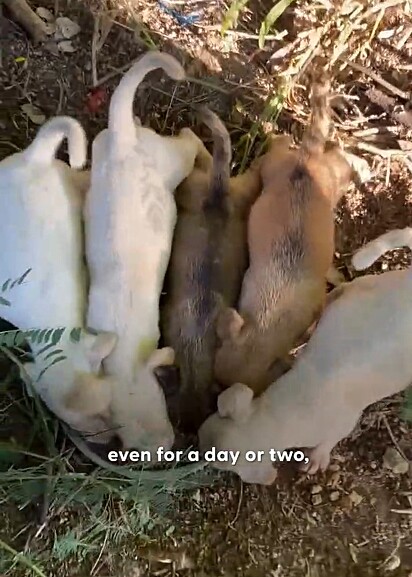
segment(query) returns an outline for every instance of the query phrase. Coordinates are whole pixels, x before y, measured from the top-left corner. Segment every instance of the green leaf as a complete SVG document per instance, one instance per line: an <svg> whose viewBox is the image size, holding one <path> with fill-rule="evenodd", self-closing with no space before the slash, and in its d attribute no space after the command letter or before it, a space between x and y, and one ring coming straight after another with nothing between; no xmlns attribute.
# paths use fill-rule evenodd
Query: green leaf
<svg viewBox="0 0 412 577"><path fill-rule="evenodd" d="M223 35L229 30L233 29L237 24L238 18L241 12L246 6L249 0L232 0L231 4L223 19L221 30L221 34Z"/></svg>
<svg viewBox="0 0 412 577"><path fill-rule="evenodd" d="M30 268L28 269L23 274L23 275L17 279L13 281L10 287L10 289L11 289L18 285L21 285L24 281L32 269Z"/></svg>
<svg viewBox="0 0 412 577"><path fill-rule="evenodd" d="M15 346L19 346L23 345L26 341L27 340L24 331L17 331L16 333L14 342Z"/></svg>
<svg viewBox="0 0 412 577"><path fill-rule="evenodd" d="M74 328L70 333L70 338L73 342L77 343L80 341L82 329L80 328Z"/></svg>
<svg viewBox="0 0 412 577"><path fill-rule="evenodd" d="M57 345L61 339L64 332L64 329L55 329L53 332L51 342L55 345Z"/></svg>
<svg viewBox="0 0 412 577"><path fill-rule="evenodd" d="M0 333L0 345L5 347L8 348L13 348L17 331L6 331Z"/></svg>
<svg viewBox="0 0 412 577"><path fill-rule="evenodd" d="M40 344L45 341L45 337L48 331L48 329L44 329L40 331L36 339L38 344Z"/></svg>
<svg viewBox="0 0 412 577"><path fill-rule="evenodd" d="M2 292L5 292L8 288L9 285L11 281L11 279L7 279L9 280L6 280L4 284L2 286Z"/></svg>
<svg viewBox="0 0 412 577"><path fill-rule="evenodd" d="M41 371L37 379L38 382L41 378L46 372L48 370L53 366L58 363L63 361L67 359L67 357L63 355L61 355L53 360L50 364Z"/></svg>
<svg viewBox="0 0 412 577"><path fill-rule="evenodd" d="M263 21L262 21L259 33L259 39L258 44L260 49L264 48L266 37L269 33L272 27L276 21L283 13L286 9L294 0L279 0L271 9L268 13Z"/></svg>
<svg viewBox="0 0 412 577"><path fill-rule="evenodd" d="M61 349L54 349L46 355L45 354L44 360L47 360L53 357L54 356L64 353L65 352Z"/></svg>
<svg viewBox="0 0 412 577"><path fill-rule="evenodd" d="M0 298L0 305L9 306L11 306L11 302L3 297L1 295Z"/></svg>

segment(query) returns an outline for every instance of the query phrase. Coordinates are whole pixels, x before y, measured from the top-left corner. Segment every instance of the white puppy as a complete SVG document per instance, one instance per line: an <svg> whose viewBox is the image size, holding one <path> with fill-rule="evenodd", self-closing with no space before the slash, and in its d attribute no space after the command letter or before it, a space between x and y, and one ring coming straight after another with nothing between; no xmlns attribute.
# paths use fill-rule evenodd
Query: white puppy
<svg viewBox="0 0 412 577"><path fill-rule="evenodd" d="M351 433L363 411L368 405L405 389L412 381L412 269L362 277L337 288L306 348L290 371L273 384L258 398L254 400L252 390L241 384L235 384L220 395L218 402L218 411L203 424L199 432L201 448L208 449L213 446L220 450L241 451L236 464L216 463L216 467L236 471L245 482L271 484L277 476L269 455L269 449L281 450L299 447L311 447L310 463L302 468L311 474L328 467L331 449L342 439ZM358 269L366 268L387 250L406 245L412 247L412 228L390 231L362 248L353 258L354 266ZM247 462L244 453L249 450L264 452L261 462Z"/></svg>
<svg viewBox="0 0 412 577"><path fill-rule="evenodd" d="M88 174L73 169L81 169L86 161L87 143L85 133L78 122L68 117L55 117L42 126L32 144L22 152L9 156L0 163L0 212L2 219L0 230L0 277L2 286L9 278L12 282L28 272L21 284L16 284L2 295L10 302L10 306L1 306L0 316L22 330L67 328L57 347L61 352L48 348L43 352L44 344L29 342L36 362L25 365L26 371L33 380L34 387L51 410L70 425L81 432L95 435L109 427L106 418L110 401L111 389L109 382L97 376L103 358L110 353L115 343L115 337L109 334L95 335L83 333L78 343L69 339L70 329L84 327L87 291L83 252L82 209L82 197ZM64 137L68 139L71 168L54 156ZM98 440L107 438L103 433ZM67 357L52 364L58 358Z"/></svg>
<svg viewBox="0 0 412 577"><path fill-rule="evenodd" d="M136 88L149 71L161 67L172 79L181 80L185 76L183 68L172 56L157 52L149 52L142 57L122 79L111 100L109 116L109 127L98 135L93 143L91 183L85 206L86 240L86 252L91 279L87 325L97 330L113 331L120 336L117 346L104 363L105 371L118 380L112 403L113 420L119 428L118 433L125 447L138 447L150 450L162 446L169 449L174 443L174 433L168 417L165 399L153 371L157 366L174 364L174 352L171 348L157 349L159 335L159 300L170 255L173 233L177 215L173 191L192 170L196 157L203 145L190 129L183 129L177 137L164 137L149 129L141 126L139 120L133 118L133 101Z"/></svg>

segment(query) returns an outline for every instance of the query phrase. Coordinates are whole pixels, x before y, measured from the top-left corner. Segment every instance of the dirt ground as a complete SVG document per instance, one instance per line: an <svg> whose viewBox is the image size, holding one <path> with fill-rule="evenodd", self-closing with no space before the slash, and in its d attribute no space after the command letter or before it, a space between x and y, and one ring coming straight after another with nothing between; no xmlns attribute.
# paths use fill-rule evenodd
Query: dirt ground
<svg viewBox="0 0 412 577"><path fill-rule="evenodd" d="M195 123L193 107L203 102L218 112L229 127L235 152L235 172L259 150L265 131L291 132L298 140L308 115L305 87L305 68L310 69L312 54L307 47L317 29L323 26L318 56L333 60L334 90L348 99L336 101L336 135L366 159L375 175L367 184L346 194L337 213L336 263L348 280L354 275L349 263L352 252L366 241L391 228L412 225L412 159L399 157L399 149L411 144L411 127L402 123L368 96L368 89L379 89L407 111L412 71L412 23L410 3L404 1L374 2L337 1L293 2L277 23L277 30L288 33L266 41L259 49L257 37L261 20L273 3L253 0L234 31L223 37L219 34L225 3L218 0L166 3L123 0L106 4L102 1L46 0L30 4L45 7L78 23L82 29L74 41L75 53L55 53L42 46L33 48L23 31L7 17L2 22L2 67L0 71L0 159L27 145L38 128L23 112L22 105L29 103L39 108L46 117L64 113L78 118L87 130L90 141L107 124L107 97L119 80L119 71L152 45L178 56L193 81L177 86L156 73L140 86L135 101L135 110L144 122L164 133ZM410 473L400 474L383 466L385 450L397 446L412 460L412 429L400 416L402 397L379 403L367 412L355 433L337 447L330 471L309 479L286 469L272 488L243 486L237 477L224 476L212 487L195 490L175 502L166 525L155 527L144 540L137 538L113 549L106 541L81 562L74 560L60 564L51 555L51 566L45 574L73 577L89 575L119 577L158 576L217 577L321 577L412 576L412 490ZM6 522L0 532L1 540L15 547L28 513L17 511L2 500L1 508ZM398 250L375 265L374 272L406 266L411 261L407 250ZM104 45L93 52L93 33L97 16L105 13L101 28L113 20ZM269 99L281 93L281 82L292 77L294 86L278 118L276 103L268 107ZM36 575L36 571L16 565L10 575ZM200 16L196 23L185 25L180 17L195 12ZM356 10L371 13L358 24L349 9ZM366 70L342 64L349 59ZM381 82L398 89L397 95ZM343 60L336 58L340 46Z"/></svg>

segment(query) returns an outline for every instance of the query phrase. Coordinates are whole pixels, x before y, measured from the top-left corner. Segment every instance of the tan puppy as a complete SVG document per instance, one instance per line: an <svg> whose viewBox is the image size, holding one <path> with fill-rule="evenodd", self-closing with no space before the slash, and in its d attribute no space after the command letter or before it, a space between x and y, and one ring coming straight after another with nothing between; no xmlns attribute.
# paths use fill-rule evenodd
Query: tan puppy
<svg viewBox="0 0 412 577"><path fill-rule="evenodd" d="M199 432L200 447L204 450L215 447L217 451L231 451L237 458L225 463L216 463L216 467L235 471L245 482L271 484L277 475L270 454L271 448L280 451L297 447L311 447L310 462L301 468L312 474L319 469L325 470L329 463L331 450L342 439L351 433L364 409L371 404L405 389L412 381L412 269L391 271L380 275L368 275L342 285L332 293L335 298L326 309L309 343L290 371L273 384L259 398L252 400L254 391L242 384L235 384L221 394L218 400L219 411L204 423ZM353 258L354 268L363 269L370 265L386 251L405 245L412 247L412 228L387 232L364 247ZM260 461L248 462L244 456L250 450L262 452Z"/></svg>
<svg viewBox="0 0 412 577"><path fill-rule="evenodd" d="M311 97L312 115L311 122L304 136L300 150L289 150L289 137L277 137L262 162L263 193L252 207L248 228L250 265L243 280L238 312L233 309L225 310L218 321L218 333L222 343L216 355L215 371L218 381L227 387L237 382L245 383L257 393L262 392L274 378L284 371L284 365L281 361L312 323L322 308L326 292L326 277L332 264L334 247L334 209L337 202L350 183L352 172L351 166L335 146L325 153L325 145L329 134L330 122L328 100L329 82L323 79L313 85Z"/></svg>
<svg viewBox="0 0 412 577"><path fill-rule="evenodd" d="M181 378L177 413L173 420L180 422L182 430L194 432L208 415L215 410L217 390L214 384L214 358L216 347L216 317L223 301L228 306L233 306L238 298L243 275L247 266L247 246L246 241L247 217L251 205L261 190L260 174L256 165L240 176L230 179L231 148L230 137L224 125L214 113L203 107L200 117L212 132L214 139L213 159L205 147L198 159L194 170L178 189L175 196L178 208L178 213L166 286L167 296L163 312L162 333L166 344L175 350ZM169 415L177 401L169 397Z"/></svg>

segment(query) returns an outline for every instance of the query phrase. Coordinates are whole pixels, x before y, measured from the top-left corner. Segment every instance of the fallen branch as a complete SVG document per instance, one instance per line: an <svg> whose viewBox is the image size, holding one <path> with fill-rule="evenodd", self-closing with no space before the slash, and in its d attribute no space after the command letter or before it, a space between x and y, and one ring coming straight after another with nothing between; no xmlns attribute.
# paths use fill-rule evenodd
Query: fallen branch
<svg viewBox="0 0 412 577"><path fill-rule="evenodd" d="M409 128L412 128L412 110L406 110L405 106L397 104L395 99L386 95L386 94L377 89L372 88L366 91L366 96L375 104L379 106L388 113L393 120Z"/></svg>
<svg viewBox="0 0 412 577"><path fill-rule="evenodd" d="M31 36L34 43L38 43L46 41L48 37L48 30L46 25L29 6L25 0L3 0L3 2L13 19L25 29L27 33Z"/></svg>

